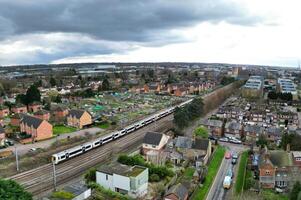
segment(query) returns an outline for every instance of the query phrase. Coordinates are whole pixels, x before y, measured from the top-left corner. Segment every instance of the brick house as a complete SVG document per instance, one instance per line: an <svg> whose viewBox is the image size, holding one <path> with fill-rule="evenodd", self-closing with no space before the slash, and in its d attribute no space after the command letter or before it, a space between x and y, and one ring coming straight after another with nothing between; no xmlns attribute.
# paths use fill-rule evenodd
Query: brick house
<svg viewBox="0 0 301 200"><path fill-rule="evenodd" d="M281 140L282 132L280 128L274 127L269 127L266 131L267 139L271 142L276 142L280 140Z"/></svg>
<svg viewBox="0 0 301 200"><path fill-rule="evenodd" d="M224 132L225 136L230 137L232 137L241 138L242 132L242 125L239 123L234 121L230 121L225 124L225 128Z"/></svg>
<svg viewBox="0 0 301 200"><path fill-rule="evenodd" d="M178 88L174 91L174 95L178 97L185 96L187 93L188 95L187 88L183 87L180 87Z"/></svg>
<svg viewBox="0 0 301 200"><path fill-rule="evenodd" d="M45 110L40 110L34 113L34 116L43 120L49 121L50 117L50 112Z"/></svg>
<svg viewBox="0 0 301 200"><path fill-rule="evenodd" d="M33 141L37 141L50 138L53 136L53 128L51 124L45 120L40 119L36 117L28 115L24 115L20 122L20 131L27 134L27 135L31 135L31 137Z"/></svg>
<svg viewBox="0 0 301 200"><path fill-rule="evenodd" d="M256 125L247 125L243 128L243 132L245 136L247 141L256 141L258 139L259 135L264 133L264 128L260 126Z"/></svg>
<svg viewBox="0 0 301 200"><path fill-rule="evenodd" d="M57 108L53 110L53 117L54 121L59 122L64 122L68 113L68 109L66 107L61 106L57 107Z"/></svg>
<svg viewBox="0 0 301 200"><path fill-rule="evenodd" d="M35 102L28 105L28 111L31 112L35 113L36 112L42 109L42 107L41 103Z"/></svg>
<svg viewBox="0 0 301 200"><path fill-rule="evenodd" d="M86 111L82 110L76 110L72 109L74 110L70 110L67 116L67 125L70 126L75 127L80 129L84 127L84 126L91 125L92 123L92 117L90 113Z"/></svg>
<svg viewBox="0 0 301 200"><path fill-rule="evenodd" d="M9 108L4 106L0 106L0 118L2 118L7 117L10 113Z"/></svg>
<svg viewBox="0 0 301 200"><path fill-rule="evenodd" d="M175 185L170 188L166 193L164 197L164 200L188 200L189 195L189 191L188 190L183 184L179 183Z"/></svg>
<svg viewBox="0 0 301 200"><path fill-rule="evenodd" d="M11 109L13 113L27 113L27 107L25 105L21 104L16 104L18 105L14 105Z"/></svg>
<svg viewBox="0 0 301 200"><path fill-rule="evenodd" d="M202 125L207 128L207 129L211 135L218 136L216 137L220 137L222 136L222 132L223 122L219 120L206 120L208 119L201 121L201 125Z"/></svg>
<svg viewBox="0 0 301 200"><path fill-rule="evenodd" d="M294 164L294 165L301 166L301 151L293 151L292 154L292 160Z"/></svg>
<svg viewBox="0 0 301 200"><path fill-rule="evenodd" d="M259 181L260 185L262 188L271 189L275 187L275 179L276 169L269 158L269 157L266 152L266 154L262 155L261 156L259 160Z"/></svg>
<svg viewBox="0 0 301 200"><path fill-rule="evenodd" d="M21 113L16 113L15 115L14 113L10 119L11 120L10 123L12 126L19 127L20 126L20 122L22 118L25 114Z"/></svg>

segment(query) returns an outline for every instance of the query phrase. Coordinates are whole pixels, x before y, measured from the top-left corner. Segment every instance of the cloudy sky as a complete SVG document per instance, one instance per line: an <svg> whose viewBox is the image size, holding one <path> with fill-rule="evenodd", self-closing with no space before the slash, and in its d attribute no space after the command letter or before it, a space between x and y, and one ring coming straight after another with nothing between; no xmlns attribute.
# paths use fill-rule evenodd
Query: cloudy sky
<svg viewBox="0 0 301 200"><path fill-rule="evenodd" d="M48 63L95 62L147 62L166 61L189 62L219 62L290 66L297 66L301 55L301 4L299 0L193 0L42 0L0 0L0 65Z"/></svg>

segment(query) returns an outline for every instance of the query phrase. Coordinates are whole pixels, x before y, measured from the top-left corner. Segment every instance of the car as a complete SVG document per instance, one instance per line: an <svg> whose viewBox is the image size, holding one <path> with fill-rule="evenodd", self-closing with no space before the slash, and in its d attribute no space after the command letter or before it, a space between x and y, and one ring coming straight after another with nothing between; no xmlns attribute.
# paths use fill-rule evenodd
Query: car
<svg viewBox="0 0 301 200"><path fill-rule="evenodd" d="M226 152L225 155L225 156L226 159L230 159L231 157L231 153L230 152Z"/></svg>
<svg viewBox="0 0 301 200"><path fill-rule="evenodd" d="M242 142L240 140L236 139L230 139L230 142L236 144L241 144Z"/></svg>
<svg viewBox="0 0 301 200"><path fill-rule="evenodd" d="M228 142L230 140L228 138L224 137L223 137L219 139L219 141L224 142Z"/></svg>
<svg viewBox="0 0 301 200"><path fill-rule="evenodd" d="M232 155L232 160L231 162L234 166L237 162L237 158L234 158Z"/></svg>
<svg viewBox="0 0 301 200"><path fill-rule="evenodd" d="M14 144L14 142L10 140L5 140L5 144L9 146L13 146Z"/></svg>
<svg viewBox="0 0 301 200"><path fill-rule="evenodd" d="M210 136L209 134L208 139L213 140L217 140L217 138L211 135Z"/></svg>
<svg viewBox="0 0 301 200"><path fill-rule="evenodd" d="M232 158L237 159L238 159L238 154L235 152L232 153Z"/></svg>
<svg viewBox="0 0 301 200"><path fill-rule="evenodd" d="M30 152L34 152L38 150L36 148L32 148L28 151Z"/></svg>

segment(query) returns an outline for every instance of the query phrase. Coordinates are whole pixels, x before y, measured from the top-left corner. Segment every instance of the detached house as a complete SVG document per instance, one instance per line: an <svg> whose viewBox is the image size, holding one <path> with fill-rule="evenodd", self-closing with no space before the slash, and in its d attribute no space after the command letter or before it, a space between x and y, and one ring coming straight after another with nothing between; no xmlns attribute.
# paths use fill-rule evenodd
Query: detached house
<svg viewBox="0 0 301 200"><path fill-rule="evenodd" d="M301 151L293 151L292 154L292 158L294 165L301 166Z"/></svg>
<svg viewBox="0 0 301 200"><path fill-rule="evenodd" d="M276 142L280 140L281 140L282 132L280 128L274 127L269 127L266 131L267 139L271 142Z"/></svg>
<svg viewBox="0 0 301 200"><path fill-rule="evenodd" d="M92 124L92 117L90 113L86 111L82 110L76 110L72 109L74 110L70 110L67 116L67 125L70 126L75 127L80 129L84 127L85 126Z"/></svg>
<svg viewBox="0 0 301 200"><path fill-rule="evenodd" d="M0 118L3 118L8 116L10 112L9 113L9 108L4 106L0 106Z"/></svg>
<svg viewBox="0 0 301 200"><path fill-rule="evenodd" d="M260 158L259 169L259 179L260 185L262 188L266 188L271 189L275 187L275 176L276 170L274 166L268 156L268 155L264 154L266 155L261 155L264 156Z"/></svg>
<svg viewBox="0 0 301 200"><path fill-rule="evenodd" d="M209 132L210 133L215 136L221 137L222 136L222 132L223 122L219 120L204 120L201 124L207 128Z"/></svg>
<svg viewBox="0 0 301 200"><path fill-rule="evenodd" d="M51 138L53 134L53 128L51 124L45 120L39 119L39 118L28 115L24 115L21 120L20 123L20 131L27 134L27 135L31 135L32 140L35 141Z"/></svg>
<svg viewBox="0 0 301 200"><path fill-rule="evenodd" d="M144 197L147 193L148 185L148 175L149 173L147 168L140 166L132 166L122 165L117 163L110 165L105 165L96 171L96 182L105 188L117 192L128 195L133 198L140 198Z"/></svg>
<svg viewBox="0 0 301 200"><path fill-rule="evenodd" d="M264 128L260 126L256 125L246 125L244 128L244 134L246 138L247 141L253 141L251 140L256 141L258 139L259 135L263 134L264 132Z"/></svg>
<svg viewBox="0 0 301 200"><path fill-rule="evenodd" d="M169 189L164 197L164 200L188 200L189 195L188 190L183 184L179 183L178 184L173 186Z"/></svg>
<svg viewBox="0 0 301 200"><path fill-rule="evenodd" d="M161 156L161 154L164 150L164 148L166 145L169 139L169 138L167 135L155 132L147 132L145 136L144 137L142 145L142 153L145 155L146 159L147 160L157 164L159 164Z"/></svg>

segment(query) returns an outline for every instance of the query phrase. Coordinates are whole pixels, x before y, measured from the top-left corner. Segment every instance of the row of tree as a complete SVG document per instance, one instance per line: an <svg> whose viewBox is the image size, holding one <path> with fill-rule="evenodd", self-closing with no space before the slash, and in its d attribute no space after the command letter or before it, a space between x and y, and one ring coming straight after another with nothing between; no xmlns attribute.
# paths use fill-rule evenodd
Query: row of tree
<svg viewBox="0 0 301 200"><path fill-rule="evenodd" d="M193 101L191 103L187 104L183 107L178 107L175 109L174 116L174 122L177 127L181 129L188 126L189 125L191 121L195 120L195 119L200 117L203 113L203 105L204 107L203 101L201 97L200 97L193 99Z"/></svg>
<svg viewBox="0 0 301 200"><path fill-rule="evenodd" d="M0 179L0 199L3 200L32 200L32 195L26 191L25 192L24 188L14 181L12 180L6 180Z"/></svg>
<svg viewBox="0 0 301 200"><path fill-rule="evenodd" d="M292 101L293 97L291 93L282 93L280 92L278 93L274 91L272 91L268 93L268 98L274 100L281 99L279 100L288 101Z"/></svg>

